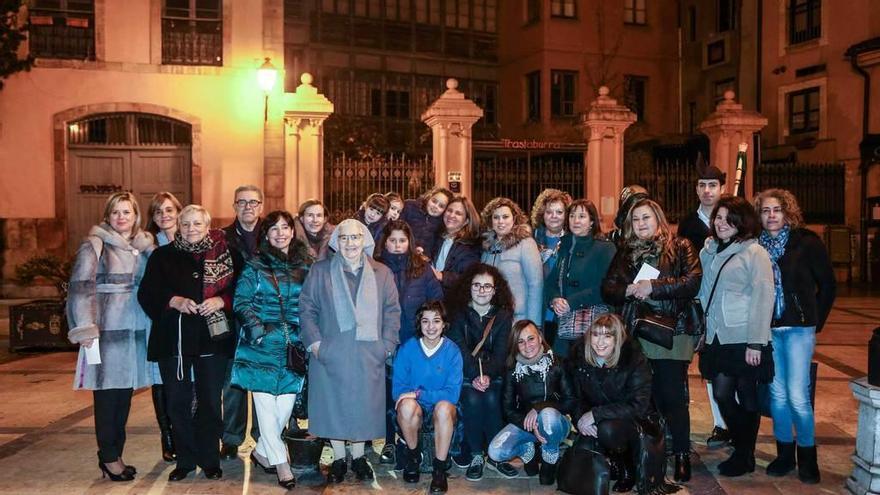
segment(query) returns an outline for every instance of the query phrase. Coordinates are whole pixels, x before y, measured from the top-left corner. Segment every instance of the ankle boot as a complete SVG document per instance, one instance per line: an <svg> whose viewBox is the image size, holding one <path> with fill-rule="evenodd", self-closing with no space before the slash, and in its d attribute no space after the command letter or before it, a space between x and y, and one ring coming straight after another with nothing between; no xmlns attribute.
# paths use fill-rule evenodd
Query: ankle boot
<svg viewBox="0 0 880 495"><path fill-rule="evenodd" d="M449 468L449 462L448 458L442 461L435 457L432 463L432 480L429 487L430 493L444 493L448 491L447 472Z"/></svg>
<svg viewBox="0 0 880 495"><path fill-rule="evenodd" d="M152 385L151 390L152 398L157 422L160 429L160 436L162 453L162 457L165 462L175 462L176 456L172 434L170 418L167 413L166 400L163 385Z"/></svg>
<svg viewBox="0 0 880 495"><path fill-rule="evenodd" d="M818 484L821 478L817 460L817 450L815 445L808 447L796 446L798 477L801 482L808 484Z"/></svg>
<svg viewBox="0 0 880 495"><path fill-rule="evenodd" d="M676 453L674 456L674 480L677 482L688 482L691 478L692 471L689 453L688 451L683 453Z"/></svg>
<svg viewBox="0 0 880 495"><path fill-rule="evenodd" d="M796 467L795 456L795 446L794 442L784 442L776 441L777 453L777 458L768 464L766 470L766 474L770 476L779 477L785 476Z"/></svg>
<svg viewBox="0 0 880 495"><path fill-rule="evenodd" d="M418 483L420 476L421 452L419 448L412 449L406 448L406 458L404 463L402 476L404 481L408 483Z"/></svg>
<svg viewBox="0 0 880 495"><path fill-rule="evenodd" d="M612 490L614 492L619 493L623 493L631 491L635 485L636 479L636 472L634 462L630 452L623 452L625 453L615 455L615 457L619 467L619 477Z"/></svg>

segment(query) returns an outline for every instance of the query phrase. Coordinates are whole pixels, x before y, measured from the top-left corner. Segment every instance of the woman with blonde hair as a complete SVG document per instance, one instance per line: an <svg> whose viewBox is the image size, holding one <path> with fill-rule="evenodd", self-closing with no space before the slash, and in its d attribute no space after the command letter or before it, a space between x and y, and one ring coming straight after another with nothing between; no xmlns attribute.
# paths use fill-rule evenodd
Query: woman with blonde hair
<svg viewBox="0 0 880 495"><path fill-rule="evenodd" d="M98 446L99 469L113 481L132 481L136 472L134 467L126 465L122 459L125 442L125 428L129 414L133 390L151 385L146 353L149 320L137 303L136 294L149 256L153 249L153 236L142 230L140 210L135 196L129 192L118 192L107 198L101 223L93 227L78 249L72 269L66 310L70 330L67 338L80 346L74 382L74 390L93 390L95 429Z"/></svg>
<svg viewBox="0 0 880 495"><path fill-rule="evenodd" d="M639 450L637 421L645 419L651 412L652 372L647 360L635 340L628 337L621 316L609 313L596 318L590 329L574 347L573 352L567 364L575 396L575 403L572 418L576 423L580 441L595 443L607 454L617 481L612 491L629 492L635 484L636 474L634 459Z"/></svg>
<svg viewBox="0 0 880 495"><path fill-rule="evenodd" d="M642 199L634 203L625 218L623 228L624 236L623 241L612 262L602 286L602 293L605 301L623 308L622 313L628 329L637 331L636 320L645 316L667 321L673 327L671 344L647 340L645 334L636 334L653 371L653 401L665 419L672 436L675 461L674 480L685 482L691 478L690 449L690 425L687 370L694 353L696 339L684 318L684 310L699 292L702 275L700 260L690 241L673 236L661 206L650 199ZM637 275L650 267L657 271L655 276L637 279Z"/></svg>

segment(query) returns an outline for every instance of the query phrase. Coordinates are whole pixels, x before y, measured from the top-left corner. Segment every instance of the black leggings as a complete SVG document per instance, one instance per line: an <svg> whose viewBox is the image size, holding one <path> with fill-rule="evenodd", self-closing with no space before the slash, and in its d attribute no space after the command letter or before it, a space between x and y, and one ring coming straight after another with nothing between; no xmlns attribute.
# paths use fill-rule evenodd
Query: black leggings
<svg viewBox="0 0 880 495"><path fill-rule="evenodd" d="M485 453L488 445L503 426L502 421L501 400L502 386L500 382L493 380L490 386L484 393L474 389L469 383L462 387L460 402L461 402L464 437L463 453L468 451L471 455Z"/></svg>
<svg viewBox="0 0 880 495"><path fill-rule="evenodd" d="M687 372L689 363L685 361L661 359L650 359L650 363L653 371L652 394L655 405L666 420L667 426L671 434L674 453L687 453L690 449L690 438L689 396Z"/></svg>
<svg viewBox="0 0 880 495"><path fill-rule="evenodd" d="M713 395L726 422L730 422L730 418L734 420L748 413L754 413L758 411L757 384L756 379L729 375L720 373L712 379L713 389Z"/></svg>

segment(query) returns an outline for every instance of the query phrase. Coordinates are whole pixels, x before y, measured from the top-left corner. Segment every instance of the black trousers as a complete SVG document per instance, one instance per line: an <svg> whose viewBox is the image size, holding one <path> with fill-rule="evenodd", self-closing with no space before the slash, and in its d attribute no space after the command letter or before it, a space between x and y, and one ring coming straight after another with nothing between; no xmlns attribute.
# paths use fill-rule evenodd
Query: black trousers
<svg viewBox="0 0 880 495"><path fill-rule="evenodd" d="M485 453L488 445L503 426L501 405L502 385L500 381L494 379L484 393L473 388L470 383L466 383L462 388L460 399L464 437L462 452L472 454Z"/></svg>
<svg viewBox="0 0 880 495"><path fill-rule="evenodd" d="M240 446L245 441L248 416L248 391L230 385L233 360L230 359L226 372L222 395L223 413L223 428L222 441L224 445ZM255 441L259 440L260 433L256 414L253 414L250 433ZM255 410L253 404L250 410Z"/></svg>
<svg viewBox="0 0 880 495"><path fill-rule="evenodd" d="M126 439L125 427L129 415L133 389L117 389L93 390L95 429L98 447L98 456L100 461L104 463L114 462L122 456Z"/></svg>
<svg viewBox="0 0 880 495"><path fill-rule="evenodd" d="M658 359L650 359L650 363L653 371L652 394L655 405L659 411L664 417L671 434L674 453L687 453L690 449L690 438L689 395L687 373L689 363L685 361Z"/></svg>
<svg viewBox="0 0 880 495"><path fill-rule="evenodd" d="M183 377L180 381L177 374L178 358L165 358L158 362L166 394L166 398L176 450L178 468L191 470L198 466L204 468L219 468L219 442L223 427L221 411L221 393L229 357L220 355L201 357L183 357ZM197 402L196 413L192 414L193 393ZM190 380L194 374L195 384Z"/></svg>

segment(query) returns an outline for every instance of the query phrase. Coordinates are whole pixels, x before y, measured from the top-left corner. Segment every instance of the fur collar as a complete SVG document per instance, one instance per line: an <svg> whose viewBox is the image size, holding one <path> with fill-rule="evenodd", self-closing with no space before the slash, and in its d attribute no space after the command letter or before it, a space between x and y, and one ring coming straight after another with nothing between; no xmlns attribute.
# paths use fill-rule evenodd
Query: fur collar
<svg viewBox="0 0 880 495"><path fill-rule="evenodd" d="M88 235L96 237L106 244L122 250L145 252L149 254L155 246L153 235L147 231L141 230L132 239L125 239L106 223L102 222L101 224L92 227Z"/></svg>
<svg viewBox="0 0 880 495"><path fill-rule="evenodd" d="M497 237L495 231L490 229L483 234L483 249L487 251L498 250L505 251L514 247L520 242L525 239L531 237L531 227L526 223L515 225L512 229L510 233L500 238Z"/></svg>

